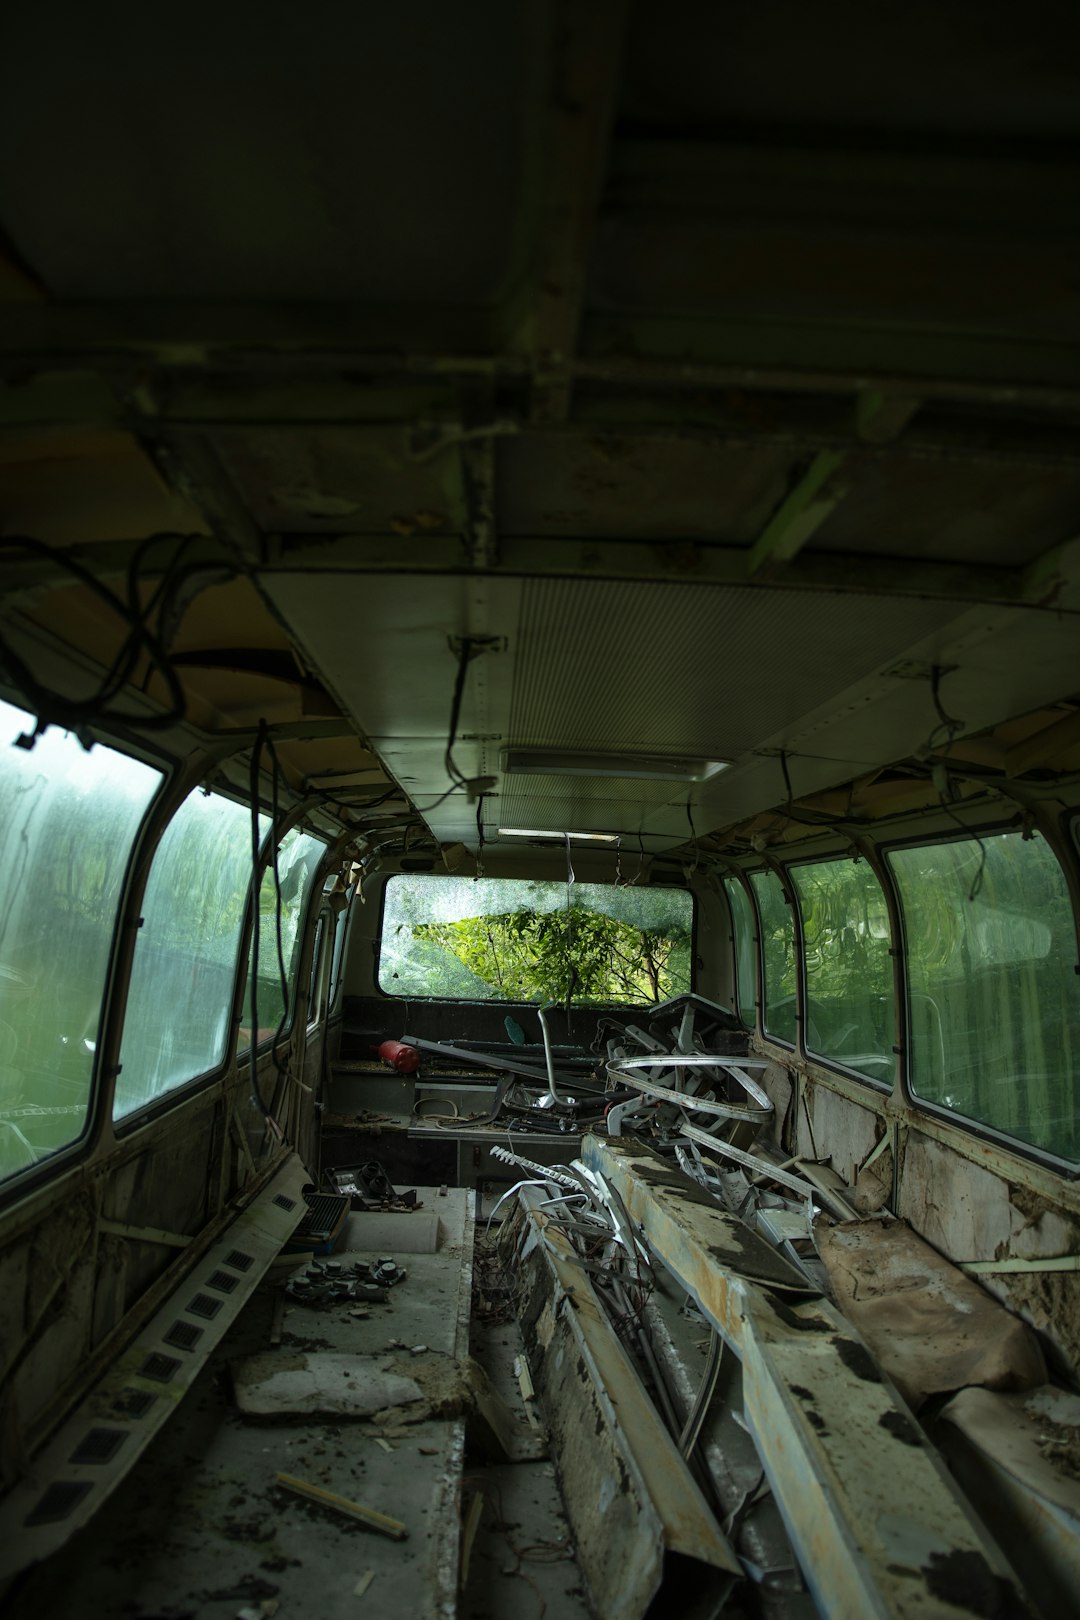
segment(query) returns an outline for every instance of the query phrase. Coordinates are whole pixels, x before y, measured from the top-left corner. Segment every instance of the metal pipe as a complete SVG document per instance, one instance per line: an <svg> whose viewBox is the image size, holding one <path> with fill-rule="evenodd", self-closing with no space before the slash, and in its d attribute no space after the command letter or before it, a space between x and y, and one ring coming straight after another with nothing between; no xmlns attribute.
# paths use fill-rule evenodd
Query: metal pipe
<svg viewBox="0 0 1080 1620"><path fill-rule="evenodd" d="M554 1004L550 1002L538 1007L538 1017L541 1025L547 1074L548 1092L553 1102L558 1104L561 1100L556 1092L555 1083L554 1062L549 1031L545 1013L547 1007Z"/></svg>

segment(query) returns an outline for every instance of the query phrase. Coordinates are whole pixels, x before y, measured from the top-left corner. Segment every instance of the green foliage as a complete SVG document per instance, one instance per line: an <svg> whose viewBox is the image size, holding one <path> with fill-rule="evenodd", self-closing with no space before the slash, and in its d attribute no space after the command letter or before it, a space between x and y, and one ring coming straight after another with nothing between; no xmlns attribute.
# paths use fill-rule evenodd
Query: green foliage
<svg viewBox="0 0 1080 1620"><path fill-rule="evenodd" d="M690 986L689 935L679 928L647 929L574 905L567 911L524 910L413 926L413 939L440 946L499 998L511 1000L564 1000L569 994L575 1002L659 1002Z"/></svg>

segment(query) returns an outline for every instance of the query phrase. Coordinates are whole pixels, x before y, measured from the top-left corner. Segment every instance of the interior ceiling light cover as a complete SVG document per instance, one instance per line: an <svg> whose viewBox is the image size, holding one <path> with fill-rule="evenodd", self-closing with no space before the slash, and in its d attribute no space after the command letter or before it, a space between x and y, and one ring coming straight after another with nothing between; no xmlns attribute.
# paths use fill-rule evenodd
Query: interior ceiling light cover
<svg viewBox="0 0 1080 1620"><path fill-rule="evenodd" d="M498 827L499 836L539 839L561 840L567 838L580 841L609 842L617 842L620 835L577 831L547 830L511 828Z"/></svg>
<svg viewBox="0 0 1080 1620"><path fill-rule="evenodd" d="M730 761L695 757L624 753L578 753L547 750L507 749L502 756L502 770L512 774L533 774L701 782L709 780L730 766Z"/></svg>

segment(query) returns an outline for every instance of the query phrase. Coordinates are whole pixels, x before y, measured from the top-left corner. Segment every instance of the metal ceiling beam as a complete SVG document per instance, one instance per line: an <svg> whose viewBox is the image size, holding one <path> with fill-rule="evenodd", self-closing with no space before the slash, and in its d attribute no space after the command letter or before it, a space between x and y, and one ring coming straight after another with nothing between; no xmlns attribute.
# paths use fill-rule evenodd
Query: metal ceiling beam
<svg viewBox="0 0 1080 1620"><path fill-rule="evenodd" d="M949 398L1015 406L1023 400L1075 409L1080 371L1080 341L994 331L937 328L932 331L895 321L794 319L781 311L765 316L611 310L586 315L575 375L658 377L666 374L673 384L689 389L726 382L734 387L840 388L855 395L869 386L916 398Z"/></svg>
<svg viewBox="0 0 1080 1620"><path fill-rule="evenodd" d="M840 477L845 458L841 451L819 451L784 499L751 549L747 562L747 570L751 575L790 561L802 548L845 496L847 487Z"/></svg>
<svg viewBox="0 0 1080 1620"><path fill-rule="evenodd" d="M496 532L495 519L496 444L494 434L481 437L463 440L458 451L461 484L465 541L470 561L478 569L490 569L498 564L498 537Z"/></svg>
<svg viewBox="0 0 1080 1620"><path fill-rule="evenodd" d="M1032 1616L1012 1572L989 1537L978 1528L935 1452L849 1322L826 1299L806 1297L805 1279L744 1223L711 1202L667 1161L638 1141L585 1136L581 1157L615 1186L650 1247L743 1362L743 1411L818 1609L832 1620L862 1620L871 1615L903 1620L945 1620L960 1608L992 1612Z"/></svg>
<svg viewBox="0 0 1080 1620"><path fill-rule="evenodd" d="M585 319L587 343L577 356L541 362L532 354L499 352L493 315L488 309L291 302L287 304L109 300L0 305L0 373L21 379L35 372L95 372L135 389L147 366L182 383L216 372L232 378L262 377L295 383L342 372L411 380L418 386L484 379L530 382L540 368L547 380L597 383L629 390L729 391L856 395L869 388L891 395L1080 414L1080 343L982 332L918 332L902 326L793 320L597 313Z"/></svg>
<svg viewBox="0 0 1080 1620"><path fill-rule="evenodd" d="M577 391L572 421L538 423L502 408L490 418L496 436L598 442L605 436L641 444L700 443L720 450L774 448L803 456L822 450L847 450L874 460L947 460L971 466L1080 467L1080 441L1073 421L979 414L977 403L966 413L924 411L912 427L907 427L922 402L912 397L865 389L851 402L836 394L762 399L766 390L717 389L712 399L699 391L689 405L680 392L594 387ZM46 434L55 436L57 453L65 453L63 435L125 428L145 441L165 437L181 456L185 436L296 430L312 433L346 427L384 443L388 431L410 436L410 449L426 457L442 437L448 450L462 440L461 387L419 379L380 389L360 380L227 380L210 375L181 379L170 374L152 394L146 386L124 405L102 379L76 373L65 390L53 375L20 385L0 383L0 455L18 462L22 441L36 455ZM93 448L73 442L71 454L90 455Z"/></svg>
<svg viewBox="0 0 1080 1620"><path fill-rule="evenodd" d="M267 537L265 562L255 571L263 578L286 574L422 575L482 573L509 578L618 579L752 589L776 588L768 577L747 575L748 548L679 540L648 542L503 535L497 558L479 563L458 537L318 533ZM1057 589L1048 593L1045 575L1025 569L847 552L804 551L783 570L783 589L858 596L889 595L1013 606L1057 612L1073 610L1061 591L1073 585L1073 566L1060 548L1055 548L1053 576ZM2 560L5 602L13 606L70 583L58 565L38 555ZM66 553L102 579L123 575L142 541L116 541L70 548ZM215 538L193 544L190 562L222 563L229 560ZM151 553L139 573L148 581L163 572L167 559Z"/></svg>
<svg viewBox="0 0 1080 1620"><path fill-rule="evenodd" d="M528 142L526 162L533 170L526 182L524 216L519 231L525 267L505 304L501 322L505 348L535 358L542 368L553 362L557 367L575 353L585 302L597 208L607 165L618 92L627 0L593 0L585 7L572 0L551 0L547 10L547 50L535 131ZM559 421L568 416L573 377L562 369L548 379L538 375L533 392L533 419Z"/></svg>
<svg viewBox="0 0 1080 1620"><path fill-rule="evenodd" d="M748 548L685 541L637 542L502 535L498 562L487 573L512 578L620 579L753 589L776 588L767 578L747 576ZM899 595L956 601L960 605L983 603L1039 607L1023 595L1024 573L1018 569L851 553L804 552L784 570L782 588L853 595ZM292 535L271 540L264 573L459 574L473 568L459 540L442 537Z"/></svg>

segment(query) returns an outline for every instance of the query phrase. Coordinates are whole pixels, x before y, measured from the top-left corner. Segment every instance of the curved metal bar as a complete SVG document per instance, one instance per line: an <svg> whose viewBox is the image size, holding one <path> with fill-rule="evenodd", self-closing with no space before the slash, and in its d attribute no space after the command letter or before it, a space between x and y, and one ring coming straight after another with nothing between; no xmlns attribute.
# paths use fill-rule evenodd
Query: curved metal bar
<svg viewBox="0 0 1080 1620"><path fill-rule="evenodd" d="M690 1124L684 1123L681 1128L681 1134L688 1139L723 1158L729 1159L752 1173L789 1189L808 1200L820 1195L815 1187L805 1179L771 1163L765 1159L744 1151L728 1143L720 1141Z"/></svg>
<svg viewBox="0 0 1080 1620"><path fill-rule="evenodd" d="M650 1057L635 1059L625 1059L607 1064L608 1075L659 1101L671 1103L693 1112L701 1112L721 1118L744 1121L765 1122L773 1116L773 1105L765 1092L748 1074L731 1068L723 1057L700 1055L693 1056L669 1055L661 1059ZM638 1075L636 1070L690 1067L709 1067L723 1070L743 1088L749 1099L749 1103L729 1103L703 1099L685 1092L671 1089Z"/></svg>

